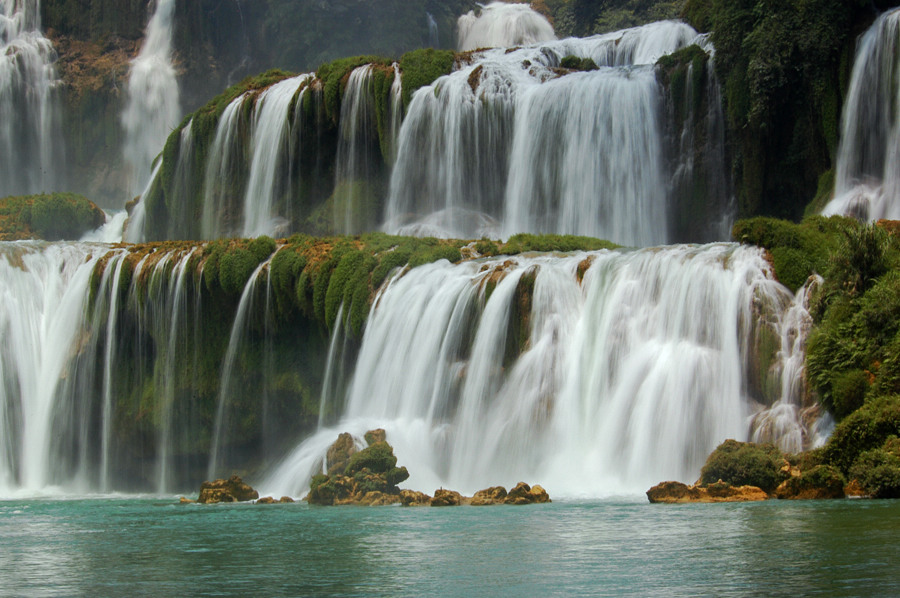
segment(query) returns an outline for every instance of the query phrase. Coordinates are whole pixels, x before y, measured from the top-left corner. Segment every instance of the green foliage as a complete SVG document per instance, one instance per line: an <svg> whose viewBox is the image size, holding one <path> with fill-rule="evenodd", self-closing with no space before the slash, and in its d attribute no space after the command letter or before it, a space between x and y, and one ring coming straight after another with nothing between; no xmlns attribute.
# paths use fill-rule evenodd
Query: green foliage
<svg viewBox="0 0 900 598"><path fill-rule="evenodd" d="M462 258L459 248L455 246L446 244L438 244L433 246L421 246L410 256L409 263L409 267L417 267L424 264L431 263L444 259L452 263L459 262Z"/></svg>
<svg viewBox="0 0 900 598"><path fill-rule="evenodd" d="M890 436L881 447L861 453L854 463L850 470L850 477L859 481L865 490L874 498L900 498L900 442L896 436Z"/></svg>
<svg viewBox="0 0 900 598"><path fill-rule="evenodd" d="M862 370L850 370L835 374L832 380L832 389L830 407L836 418L840 419L851 413L863 405L866 393L869 387L869 374Z"/></svg>
<svg viewBox="0 0 900 598"><path fill-rule="evenodd" d="M86 233L96 229L105 222L105 213L92 202L83 196L72 193L54 193L25 196L13 196L0 199L0 240L14 240L37 238L51 241L64 240L77 240Z"/></svg>
<svg viewBox="0 0 900 598"><path fill-rule="evenodd" d="M402 75L402 94L404 110L408 107L414 92L424 86L429 85L439 77L450 73L455 65L455 54L451 51L436 50L428 48L409 52L402 56L399 64Z"/></svg>
<svg viewBox="0 0 900 598"><path fill-rule="evenodd" d="M395 468L397 463L397 459L393 452L393 448L385 441L379 441L352 455L348 463L345 471L345 475L352 476L364 468L369 470L373 473L382 474L389 472Z"/></svg>
<svg viewBox="0 0 900 598"><path fill-rule="evenodd" d="M822 450L822 456L824 461L835 466L845 474L849 474L852 467L862 453L882 446L890 436L900 436L900 397L895 396L871 398L862 407L843 419L836 427L831 437Z"/></svg>
<svg viewBox="0 0 900 598"><path fill-rule="evenodd" d="M834 255L830 280L852 295L864 293L875 280L886 272L889 266L887 253L890 245L888 234L883 227L873 224L869 224L846 229L839 251Z"/></svg>
<svg viewBox="0 0 900 598"><path fill-rule="evenodd" d="M828 497L839 498L844 496L845 478L838 469L830 465L817 465L810 469L802 472L800 476L791 477L786 480L786 495L791 496L796 496L806 492L813 491L821 497ZM779 497L782 491L779 487Z"/></svg>
<svg viewBox="0 0 900 598"><path fill-rule="evenodd" d="M785 479L780 470L784 462L784 457L774 445L764 444L743 443L733 440L727 440L716 448L707 460L701 471L701 484L712 484L719 480L734 486L750 485L758 487L767 492L771 492Z"/></svg>

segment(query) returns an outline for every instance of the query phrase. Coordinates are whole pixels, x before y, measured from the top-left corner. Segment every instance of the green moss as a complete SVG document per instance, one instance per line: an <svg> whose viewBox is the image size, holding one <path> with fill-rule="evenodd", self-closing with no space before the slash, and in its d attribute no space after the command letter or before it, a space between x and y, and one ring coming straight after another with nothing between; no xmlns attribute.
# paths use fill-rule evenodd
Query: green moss
<svg viewBox="0 0 900 598"><path fill-rule="evenodd" d="M323 64L317 70L317 77L323 82L324 103L327 116L335 123L339 121L341 103L348 76L354 69L368 64L389 65L392 61L382 57L369 55L344 58Z"/></svg>
<svg viewBox="0 0 900 598"><path fill-rule="evenodd" d="M379 441L352 455L345 471L345 475L351 476L364 469L367 469L376 474L383 474L391 471L396 467L397 459L393 452L393 448L385 441Z"/></svg>
<svg viewBox="0 0 900 598"><path fill-rule="evenodd" d="M726 440L715 449L701 470L701 484L712 484L719 480L734 486L750 485L759 487L767 492L772 492L785 478L781 471L785 458L774 445L762 444L744 443L733 440Z"/></svg>
<svg viewBox="0 0 900 598"><path fill-rule="evenodd" d="M225 293L231 295L238 295L242 293L246 285L259 263L257 259L250 250L239 247L234 247L223 253L219 260L219 284Z"/></svg>
<svg viewBox="0 0 900 598"><path fill-rule="evenodd" d="M77 240L86 233L96 229L105 222L105 213L92 202L83 196L72 193L54 193L23 196L13 196L0 199L0 240L7 241L34 238L52 241L63 240Z"/></svg>
<svg viewBox="0 0 900 598"><path fill-rule="evenodd" d="M258 263L260 263L267 259L271 254L275 252L277 245L275 241L270 237L263 235L250 241L248 248Z"/></svg>
<svg viewBox="0 0 900 598"><path fill-rule="evenodd" d="M594 60L590 58L582 58L572 55L567 55L560 60L560 67L566 69L580 71L593 71L598 70L598 66Z"/></svg>
<svg viewBox="0 0 900 598"><path fill-rule="evenodd" d="M404 110L408 107L414 92L424 86L429 85L441 76L449 74L453 69L456 57L452 51L429 49L411 51L403 55L399 63L402 74L402 94Z"/></svg>
<svg viewBox="0 0 900 598"><path fill-rule="evenodd" d="M619 248L619 246L611 242L594 238L571 235L537 235L524 233L511 236L502 249L503 254L515 254L527 252L557 252L590 251Z"/></svg>

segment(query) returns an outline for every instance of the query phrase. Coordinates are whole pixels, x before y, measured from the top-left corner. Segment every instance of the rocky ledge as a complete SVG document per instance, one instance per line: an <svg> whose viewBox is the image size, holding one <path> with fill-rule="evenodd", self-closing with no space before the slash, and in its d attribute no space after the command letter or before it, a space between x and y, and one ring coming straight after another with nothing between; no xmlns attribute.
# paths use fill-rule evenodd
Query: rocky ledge
<svg viewBox="0 0 900 598"><path fill-rule="evenodd" d="M551 502L548 493L540 485L530 486L524 482L519 482L509 493L503 486L497 486L478 491L471 497L466 497L455 491L441 488L436 490L433 497L421 492L403 489L400 493L400 502L402 506L431 506L435 507L448 506L462 506L519 505L543 503Z"/></svg>

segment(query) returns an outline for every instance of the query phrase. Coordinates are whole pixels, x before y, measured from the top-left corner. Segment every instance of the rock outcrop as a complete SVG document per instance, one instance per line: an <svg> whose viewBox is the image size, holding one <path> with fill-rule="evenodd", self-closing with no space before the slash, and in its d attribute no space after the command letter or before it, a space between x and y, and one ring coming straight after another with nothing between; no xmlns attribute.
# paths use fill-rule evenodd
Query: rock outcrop
<svg viewBox="0 0 900 598"><path fill-rule="evenodd" d="M548 493L539 484L532 487L523 482L519 482L508 494L505 499L505 504L520 505L528 504L545 503L551 502Z"/></svg>
<svg viewBox="0 0 900 598"><path fill-rule="evenodd" d="M357 451L353 436L343 432L329 449L326 456L327 474L319 474L313 477L306 500L311 504L322 505L381 505L401 502L400 491L397 485L408 478L409 474L405 467L396 467L397 459L393 452L393 448L385 441L386 435L383 429L368 431L364 437L370 446Z"/></svg>
<svg viewBox="0 0 900 598"><path fill-rule="evenodd" d="M689 486L680 482L672 481L667 481L653 487L646 493L651 503L706 503L729 502L742 502L766 500L771 497L759 487L751 486L732 486L723 482L718 482L704 486L698 485Z"/></svg>
<svg viewBox="0 0 900 598"><path fill-rule="evenodd" d="M223 479L218 479L212 482L208 481L203 482L197 502L204 504L239 502L246 502L258 499L259 495L257 491L247 484L237 475L234 475L227 480Z"/></svg>

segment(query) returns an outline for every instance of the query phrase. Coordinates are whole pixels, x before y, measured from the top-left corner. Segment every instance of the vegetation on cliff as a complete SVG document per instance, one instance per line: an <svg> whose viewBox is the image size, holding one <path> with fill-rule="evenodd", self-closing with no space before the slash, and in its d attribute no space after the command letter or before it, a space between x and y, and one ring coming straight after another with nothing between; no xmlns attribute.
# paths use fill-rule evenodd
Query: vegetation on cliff
<svg viewBox="0 0 900 598"><path fill-rule="evenodd" d="M105 214L93 202L82 196L71 193L54 193L25 196L13 196L0 199L0 241L8 241L28 239L42 239L50 241L63 240L78 240L86 233L96 229L105 222Z"/></svg>
<svg viewBox="0 0 900 598"><path fill-rule="evenodd" d="M799 224L763 218L739 222L734 226L735 239L765 247L770 252L776 276L795 287L801 286L810 274L820 274L824 280L815 286L810 298L810 311L815 323L808 340L806 365L808 381L820 402L839 422L825 447L804 457L808 464L834 467L849 480L856 480L865 493L875 496L894 496L900 493L900 464L895 437L900 435L900 244L896 223L863 224L851 219L812 217Z"/></svg>

